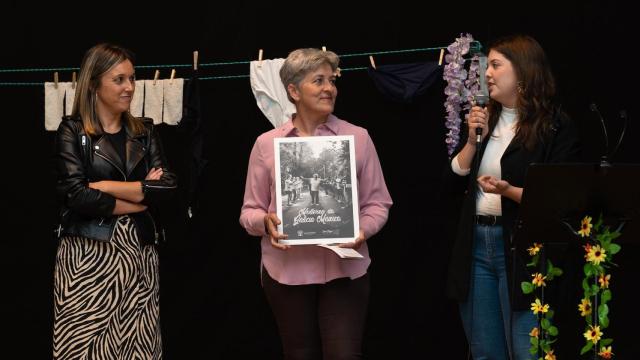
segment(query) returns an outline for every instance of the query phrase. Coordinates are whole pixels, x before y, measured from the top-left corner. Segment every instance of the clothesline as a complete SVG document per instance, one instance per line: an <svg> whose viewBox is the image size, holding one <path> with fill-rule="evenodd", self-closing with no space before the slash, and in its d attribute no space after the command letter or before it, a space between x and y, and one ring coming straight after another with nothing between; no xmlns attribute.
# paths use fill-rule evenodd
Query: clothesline
<svg viewBox="0 0 640 360"><path fill-rule="evenodd" d="M43 86L45 82L0 82L0 86ZM249 78L249 74L244 75L237 75L217 76L203 77L199 77L199 80L215 80L228 79L245 78ZM369 67L355 67L351 68L341 68L341 72L350 71L365 70ZM186 82L190 79L185 79Z"/></svg>
<svg viewBox="0 0 640 360"><path fill-rule="evenodd" d="M341 58L394 54L411 53L434 51L448 48L445 46L434 47L394 50L344 54L338 56ZM59 67L57 68L26 68L0 69L0 73L25 73L46 72L69 71L79 71L79 67ZM193 66L193 64L159 64L155 65L140 65L135 67L139 69L179 68L188 68ZM197 67L207 67L233 65L245 65L250 64L252 60L244 61L219 62L205 63L200 63ZM240 75L228 75L199 77L200 80L219 80L226 79L249 78L248 74ZM0 86L12 87L13 86L43 86L45 82L0 82ZM341 68L341 72L350 71L359 71L368 69L368 67L351 67L349 68ZM481 42L475 41L472 44L472 51L480 51L482 48Z"/></svg>

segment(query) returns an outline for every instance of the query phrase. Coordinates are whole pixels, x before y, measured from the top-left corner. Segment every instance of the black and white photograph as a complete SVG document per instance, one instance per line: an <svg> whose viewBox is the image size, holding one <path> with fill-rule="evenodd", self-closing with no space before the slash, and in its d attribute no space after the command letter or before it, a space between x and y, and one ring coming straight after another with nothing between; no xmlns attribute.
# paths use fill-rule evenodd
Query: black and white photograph
<svg viewBox="0 0 640 360"><path fill-rule="evenodd" d="M313 137L278 138L274 140L276 177L277 213L282 222L279 226L280 233L288 235L288 239L279 242L290 245L327 244L353 242L357 236L359 227L358 216L357 183L355 169L354 136L322 136Z"/></svg>

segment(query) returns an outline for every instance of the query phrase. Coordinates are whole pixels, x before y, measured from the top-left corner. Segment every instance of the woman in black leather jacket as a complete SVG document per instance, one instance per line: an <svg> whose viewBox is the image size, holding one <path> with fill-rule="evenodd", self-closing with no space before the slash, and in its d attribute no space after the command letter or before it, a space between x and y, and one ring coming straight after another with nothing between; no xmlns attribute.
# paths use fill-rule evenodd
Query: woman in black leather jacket
<svg viewBox="0 0 640 360"><path fill-rule="evenodd" d="M63 211L54 277L54 342L53 354L55 359L84 358L110 358L118 354L119 358L161 359L162 347L159 319L158 253L155 247L162 230L155 222L151 212L176 186L175 177L168 169L159 138L150 119L135 118L128 111L135 87L133 56L128 50L109 44L98 44L85 53L78 80L72 115L60 124L57 134L57 190L63 204Z"/></svg>

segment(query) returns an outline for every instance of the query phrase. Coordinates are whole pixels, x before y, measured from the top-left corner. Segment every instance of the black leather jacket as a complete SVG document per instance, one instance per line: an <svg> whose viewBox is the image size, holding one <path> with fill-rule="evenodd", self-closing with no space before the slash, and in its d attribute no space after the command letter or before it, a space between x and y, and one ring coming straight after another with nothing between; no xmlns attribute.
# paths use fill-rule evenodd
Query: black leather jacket
<svg viewBox="0 0 640 360"><path fill-rule="evenodd" d="M77 235L105 241L113 234L118 216L113 215L116 199L108 194L88 187L89 183L103 180L126 181L141 181L144 197L143 203L149 207L145 212L130 214L135 223L141 243L146 244L158 243L159 237L163 235L162 227L154 221L153 214L159 206L177 187L176 177L167 167L160 140L153 127L151 119L144 119L145 127L144 135L132 135L127 127L126 152L126 165L122 160L106 136L91 137L86 134L80 119L65 117L57 130L56 149L57 183L57 192L63 205L59 235ZM152 167L163 168L163 174L160 180L145 180L146 175Z"/></svg>

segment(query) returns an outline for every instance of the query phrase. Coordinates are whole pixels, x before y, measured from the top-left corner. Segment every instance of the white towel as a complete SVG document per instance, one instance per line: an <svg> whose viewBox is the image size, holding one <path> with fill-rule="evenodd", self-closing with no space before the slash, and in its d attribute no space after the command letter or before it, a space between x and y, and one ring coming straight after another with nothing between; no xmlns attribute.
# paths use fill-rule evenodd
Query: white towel
<svg viewBox="0 0 640 360"><path fill-rule="evenodd" d="M145 80L144 110L144 116L153 119L154 124L162 124L162 117L163 109L162 111L163 101L163 80L158 80L154 86L154 80Z"/></svg>
<svg viewBox="0 0 640 360"><path fill-rule="evenodd" d="M279 73L285 59L262 60L261 67L258 67L259 61L252 61L250 64L250 78L251 88L257 102L258 106L274 127L278 127L291 118L293 113L296 111L295 106L288 99L286 90L280 78Z"/></svg>
<svg viewBox="0 0 640 360"><path fill-rule="evenodd" d="M75 95L75 87L72 87L72 83L70 82L66 82L68 83L64 83L65 89L65 108L64 115L68 116L72 113Z"/></svg>
<svg viewBox="0 0 640 360"><path fill-rule="evenodd" d="M49 131L56 131L62 119L66 86L59 82L57 88L53 82L45 82L44 86L45 100L45 129Z"/></svg>
<svg viewBox="0 0 640 360"><path fill-rule="evenodd" d="M169 125L177 125L180 121L182 117L183 99L183 93L184 79L180 78L174 78L173 80L167 79L163 79L164 93L163 118L163 122Z"/></svg>
<svg viewBox="0 0 640 360"><path fill-rule="evenodd" d="M130 113L135 117L142 117L143 113L144 97L144 88L145 80L135 80L135 89L132 100L130 106Z"/></svg>

